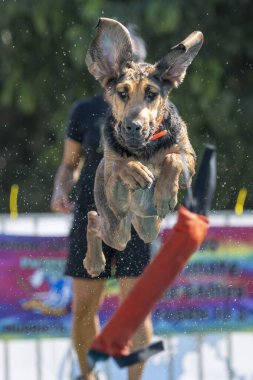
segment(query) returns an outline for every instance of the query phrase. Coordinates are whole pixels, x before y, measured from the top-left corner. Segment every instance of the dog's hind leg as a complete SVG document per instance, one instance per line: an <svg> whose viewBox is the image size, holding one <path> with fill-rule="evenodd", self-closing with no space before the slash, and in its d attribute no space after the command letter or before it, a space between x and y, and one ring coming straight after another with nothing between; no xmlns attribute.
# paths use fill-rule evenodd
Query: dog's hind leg
<svg viewBox="0 0 253 380"><path fill-rule="evenodd" d="M100 224L100 219L96 211L90 211L88 214L87 238L87 250L85 259L83 260L83 264L87 271L92 277L96 277L104 271L106 262L105 257L102 250L102 244Z"/></svg>
<svg viewBox="0 0 253 380"><path fill-rule="evenodd" d="M132 223L135 229L139 236L145 243L149 243L155 240L159 233L162 219L160 217L156 216L141 217L136 215L134 215L132 219Z"/></svg>
<svg viewBox="0 0 253 380"><path fill-rule="evenodd" d="M113 219L109 221L104 219L98 215L96 211L90 211L88 214L87 239L87 249L86 256L83 262L84 266L89 274L93 277L97 277L100 273L104 272L106 261L102 248L102 241L107 245L121 251L125 249L127 243L131 237L131 226L130 217L127 217L120 221Z"/></svg>
<svg viewBox="0 0 253 380"><path fill-rule="evenodd" d="M99 215L100 219L100 225L101 237L104 242L111 247L117 250L121 251L125 249L127 243L131 238L131 218L129 214L122 216L116 215L109 206L105 186L109 185L105 184L104 171L104 160L102 160L97 170L95 182L95 201ZM119 194L115 193L115 197Z"/></svg>
<svg viewBox="0 0 253 380"><path fill-rule="evenodd" d="M105 269L105 258L102 249L102 241L109 246L117 250L121 251L125 249L127 243L131 237L131 219L129 215L121 219L117 218L109 207L107 202L104 185L104 161L102 160L97 170L94 190L95 200L99 215L94 211L88 212L87 243L87 252L84 261L84 266L88 272L93 277L97 276Z"/></svg>

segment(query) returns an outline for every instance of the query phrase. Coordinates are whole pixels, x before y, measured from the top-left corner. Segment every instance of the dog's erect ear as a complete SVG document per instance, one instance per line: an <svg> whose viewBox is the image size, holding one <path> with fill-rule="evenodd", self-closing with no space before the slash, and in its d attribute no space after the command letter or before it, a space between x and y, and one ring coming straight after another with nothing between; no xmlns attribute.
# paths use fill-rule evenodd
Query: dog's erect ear
<svg viewBox="0 0 253 380"><path fill-rule="evenodd" d="M202 32L196 31L189 35L186 39L179 44L173 47L169 53L156 64L156 68L158 72L158 74L163 80L171 82L172 85L175 89L182 82L185 76L187 68L191 63L197 54L201 47L203 43L204 38Z"/></svg>
<svg viewBox="0 0 253 380"><path fill-rule="evenodd" d="M104 18L100 18L97 27L97 32L95 37L91 43L86 56L86 62L89 71L96 79L100 81L102 85L105 85L108 80L115 78L119 71L122 64L127 61L131 61L133 56L133 48L131 38L128 29L118 22L112 19Z"/></svg>

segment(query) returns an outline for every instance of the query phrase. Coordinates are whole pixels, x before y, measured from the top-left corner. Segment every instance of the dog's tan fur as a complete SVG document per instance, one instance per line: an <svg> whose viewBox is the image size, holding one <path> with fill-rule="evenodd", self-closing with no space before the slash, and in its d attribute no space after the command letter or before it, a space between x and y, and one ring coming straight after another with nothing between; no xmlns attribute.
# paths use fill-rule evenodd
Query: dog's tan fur
<svg viewBox="0 0 253 380"><path fill-rule="evenodd" d="M87 232L88 248L84 262L85 267L91 276L97 276L104 270L105 260L102 250L102 240L108 245L118 250L123 250L131 237L131 223L140 237L146 242L154 241L159 232L161 222L168 212L176 206L179 186L182 176L183 166L182 153L191 176L195 173L195 154L189 140L186 125L179 116L174 106L169 102L167 94L170 89L179 85L185 76L186 69L202 45L203 37L200 32L195 32L180 44L173 48L168 55L155 65L134 62L131 38L126 28L115 20L100 19L97 34L90 47L86 59L89 70L105 89L107 100L111 107L111 114L108 118L104 141L104 158L97 169L94 192L98 215L94 210L88 214L88 225ZM164 124L167 135L158 142L152 140L155 133Z"/></svg>

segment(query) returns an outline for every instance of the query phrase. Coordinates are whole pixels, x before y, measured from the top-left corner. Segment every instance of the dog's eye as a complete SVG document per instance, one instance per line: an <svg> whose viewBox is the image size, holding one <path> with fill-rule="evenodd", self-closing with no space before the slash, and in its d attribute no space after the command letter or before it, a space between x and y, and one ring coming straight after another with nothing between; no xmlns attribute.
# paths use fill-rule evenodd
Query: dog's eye
<svg viewBox="0 0 253 380"><path fill-rule="evenodd" d="M122 99L120 100L126 101L128 97L128 92L126 91L119 91L117 92L118 96Z"/></svg>
<svg viewBox="0 0 253 380"><path fill-rule="evenodd" d="M151 91L147 91L146 95L146 99L150 102L152 102L156 98L158 94L155 92Z"/></svg>

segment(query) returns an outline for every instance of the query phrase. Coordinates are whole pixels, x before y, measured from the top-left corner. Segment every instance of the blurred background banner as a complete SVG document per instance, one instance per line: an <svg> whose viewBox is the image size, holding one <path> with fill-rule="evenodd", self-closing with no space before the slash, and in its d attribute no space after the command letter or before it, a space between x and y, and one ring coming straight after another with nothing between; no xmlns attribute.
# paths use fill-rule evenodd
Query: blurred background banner
<svg viewBox="0 0 253 380"><path fill-rule="evenodd" d="M224 226L210 228L207 238L199 251L193 256L188 265L153 310L154 334L165 335L173 333L198 332L216 332L253 330L253 227L234 227ZM0 276L1 280L0 295L0 337L66 337L70 336L71 318L71 286L69 278L62 275L67 251L67 237L51 237L0 235ZM106 296L99 313L101 325L105 324L116 309L118 304L118 287L116 280L110 280L107 284ZM165 238L171 229L165 228L161 236L161 241Z"/></svg>
<svg viewBox="0 0 253 380"><path fill-rule="evenodd" d="M70 330L70 312L71 292L70 279L62 275L64 268L66 253L66 248L67 239L60 237L42 237L8 236L0 235L0 275L1 279L0 296L0 309L1 313L0 326L0 335L15 337L23 337L48 336L52 337L69 336Z"/></svg>
<svg viewBox="0 0 253 380"><path fill-rule="evenodd" d="M253 284L252 280L253 272L253 227L210 227L207 238L199 251L192 257L187 266L170 289L166 293L163 299L155 308L153 314L156 332L164 334L182 332L212 332L253 330ZM170 232L166 228L163 232L163 238Z"/></svg>

